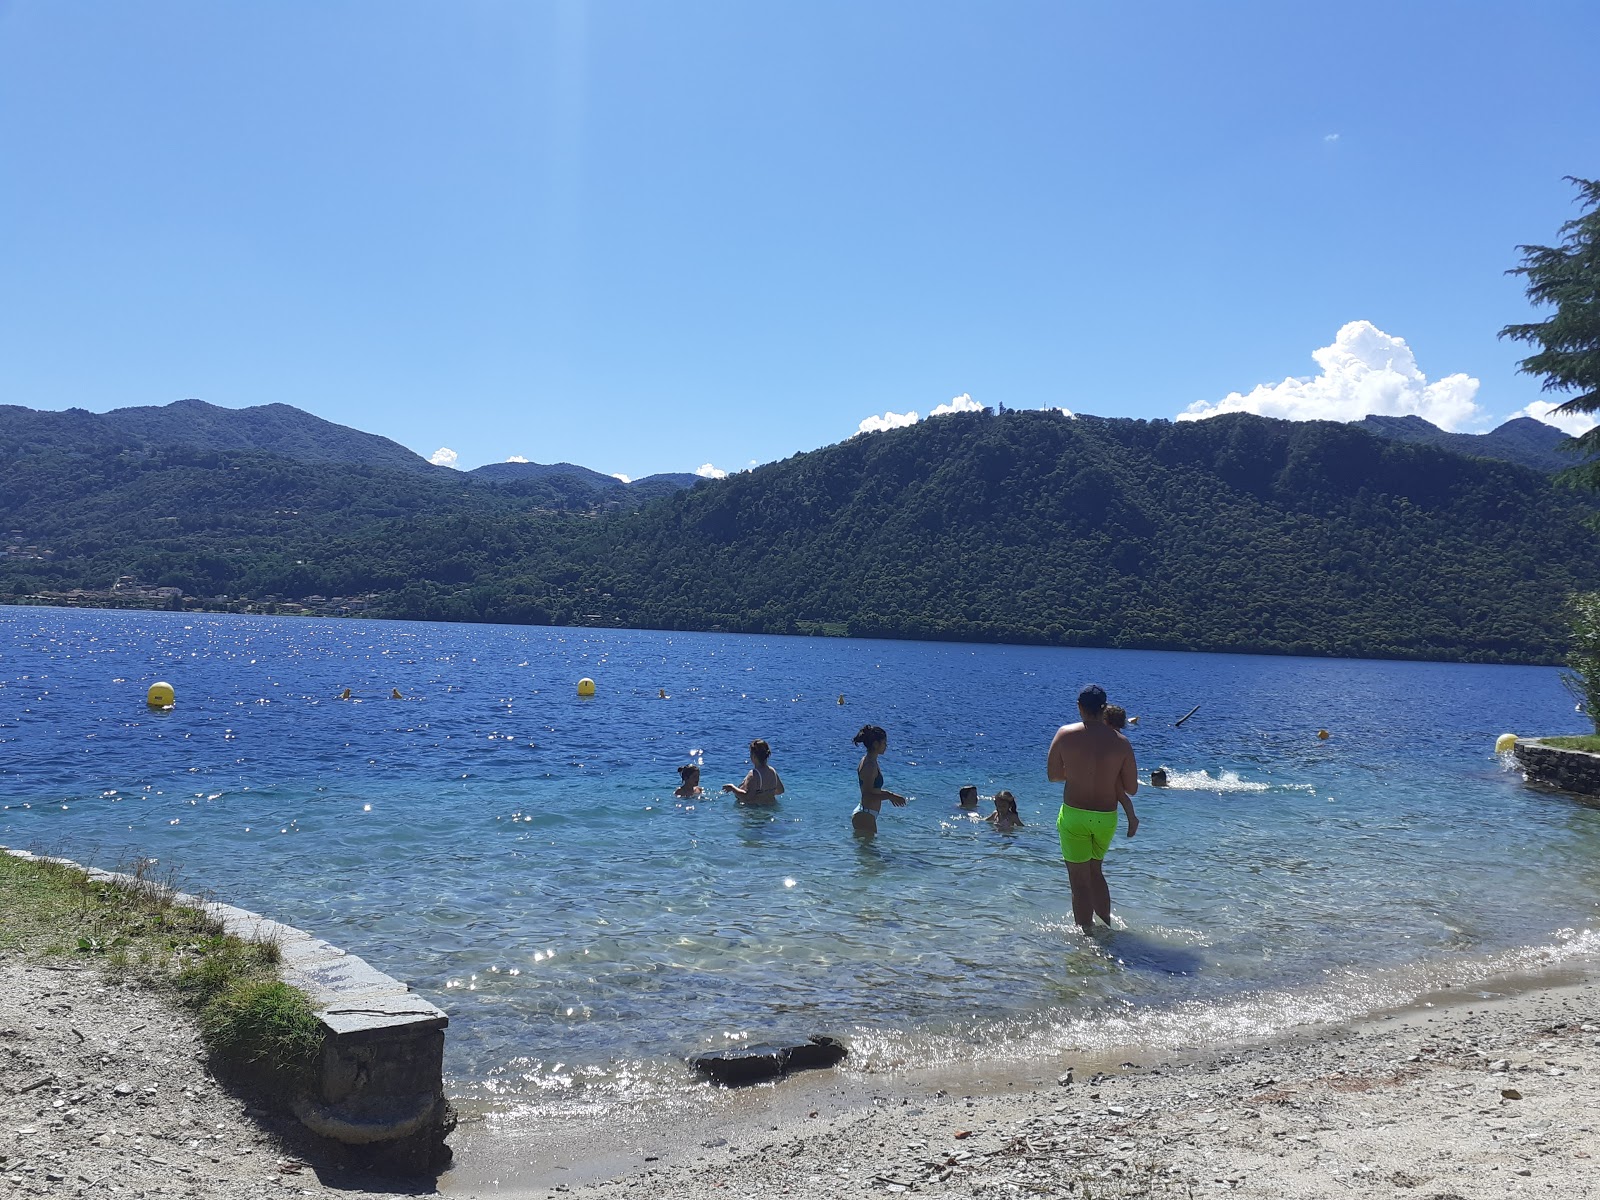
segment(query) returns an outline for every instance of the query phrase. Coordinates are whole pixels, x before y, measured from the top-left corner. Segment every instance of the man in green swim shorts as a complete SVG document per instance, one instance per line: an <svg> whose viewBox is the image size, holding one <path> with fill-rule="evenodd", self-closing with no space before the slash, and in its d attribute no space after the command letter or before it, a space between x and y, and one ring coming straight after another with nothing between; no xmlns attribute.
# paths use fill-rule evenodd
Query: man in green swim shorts
<svg viewBox="0 0 1600 1200"><path fill-rule="evenodd" d="M1058 831L1069 876L1075 922L1086 932L1091 932L1096 914L1109 925L1111 911L1109 889L1102 872L1102 861L1116 829L1119 798L1136 794L1138 787L1135 758L1131 745L1124 736L1104 723L1107 699L1104 689L1095 683L1082 688L1078 697L1079 722L1059 728L1050 745L1047 767L1049 781L1063 783L1063 802L1058 819Z"/></svg>

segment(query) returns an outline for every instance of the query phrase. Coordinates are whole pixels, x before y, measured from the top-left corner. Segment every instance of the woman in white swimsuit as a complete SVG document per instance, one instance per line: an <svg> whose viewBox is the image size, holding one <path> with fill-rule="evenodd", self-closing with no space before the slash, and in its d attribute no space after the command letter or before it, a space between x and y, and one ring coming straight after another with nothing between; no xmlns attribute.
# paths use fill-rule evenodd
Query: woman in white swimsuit
<svg viewBox="0 0 1600 1200"><path fill-rule="evenodd" d="M724 784L721 791L735 795L737 804L752 806L771 806L784 791L784 786L776 771L767 764L772 750L764 739L756 739L749 744L749 757L752 767L741 785Z"/></svg>

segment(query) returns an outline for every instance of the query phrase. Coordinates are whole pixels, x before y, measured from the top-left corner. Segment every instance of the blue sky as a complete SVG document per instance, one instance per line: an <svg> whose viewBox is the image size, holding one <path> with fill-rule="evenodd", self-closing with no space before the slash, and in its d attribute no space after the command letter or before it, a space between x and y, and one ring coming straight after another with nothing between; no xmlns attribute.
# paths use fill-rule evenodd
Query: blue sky
<svg viewBox="0 0 1600 1200"><path fill-rule="evenodd" d="M1593 84L1600 4L1001 3L639 0L488 3L0 2L0 403L99 410L197 397L232 408L280 401L471 466L518 456L627 474L744 467L851 437L868 417L930 411L953 400L1150 418L1239 406L1295 416L1411 410L1479 430L1543 398L1496 330L1528 313L1513 267L1518 242L1548 242L1576 211L1565 175L1600 176L1600 93Z"/></svg>

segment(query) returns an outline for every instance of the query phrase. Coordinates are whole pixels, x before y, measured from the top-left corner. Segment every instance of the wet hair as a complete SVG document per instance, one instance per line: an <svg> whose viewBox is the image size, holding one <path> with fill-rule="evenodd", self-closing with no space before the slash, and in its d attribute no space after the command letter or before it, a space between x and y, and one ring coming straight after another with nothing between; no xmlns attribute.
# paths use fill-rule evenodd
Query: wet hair
<svg viewBox="0 0 1600 1200"><path fill-rule="evenodd" d="M887 737L886 731L881 727L869 724L863 726L852 740L852 744L858 745L868 749L876 743L886 741Z"/></svg>
<svg viewBox="0 0 1600 1200"><path fill-rule="evenodd" d="M680 777L686 784L692 774L698 774L701 768L695 764L686 764L678 767L677 770Z"/></svg>
<svg viewBox="0 0 1600 1200"><path fill-rule="evenodd" d="M958 796L959 802L965 805L970 795L971 804L975 807L978 802L978 788L974 785L964 785L959 790Z"/></svg>
<svg viewBox="0 0 1600 1200"><path fill-rule="evenodd" d="M1107 725L1116 730L1122 730L1125 726L1127 718L1126 711L1123 706L1114 704L1107 704L1103 711L1103 720Z"/></svg>
<svg viewBox="0 0 1600 1200"><path fill-rule="evenodd" d="M994 800L997 812L1009 812L1014 815L1018 815L1017 803L1013 793L1008 790L1002 790L995 793Z"/></svg>
<svg viewBox="0 0 1600 1200"><path fill-rule="evenodd" d="M751 741L749 745L749 751L753 760L760 764L765 764L771 753L771 747L765 740L757 738Z"/></svg>

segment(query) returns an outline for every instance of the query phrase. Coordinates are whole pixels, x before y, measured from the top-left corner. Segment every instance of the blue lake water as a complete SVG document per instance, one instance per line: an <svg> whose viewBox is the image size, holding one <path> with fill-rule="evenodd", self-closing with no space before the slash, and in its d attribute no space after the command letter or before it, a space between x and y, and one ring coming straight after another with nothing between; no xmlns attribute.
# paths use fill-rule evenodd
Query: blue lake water
<svg viewBox="0 0 1600 1200"><path fill-rule="evenodd" d="M145 855L180 869L185 884L303 927L369 958L452 1012L448 1067L454 1093L528 1104L598 1102L685 1089L684 1053L741 1039L828 1031L851 1038L858 1063L886 1066L1083 1046L1112 1036L1182 1044L1341 1014L1591 947L1600 885L1600 811L1526 788L1491 750L1499 732L1587 732L1553 669L645 632L0 608L0 842L112 865ZM1106 865L1122 930L1091 942L1075 933L1053 825L1060 790L1044 781L1045 748L1083 682L1093 679L1141 720L1130 730L1142 772L1166 764L1175 786L1140 790L1138 838L1117 843ZM775 810L738 810L726 797L674 800L677 764L703 756L707 788L742 778L748 739L767 737L788 790ZM904 810L886 807L875 842L851 837L857 728L869 720L890 730L885 785L915 798ZM1027 827L1001 835L956 810L959 785L1015 791ZM147 711L144 691L157 678L175 685L176 709ZM580 676L597 680L594 700L575 696Z"/></svg>

